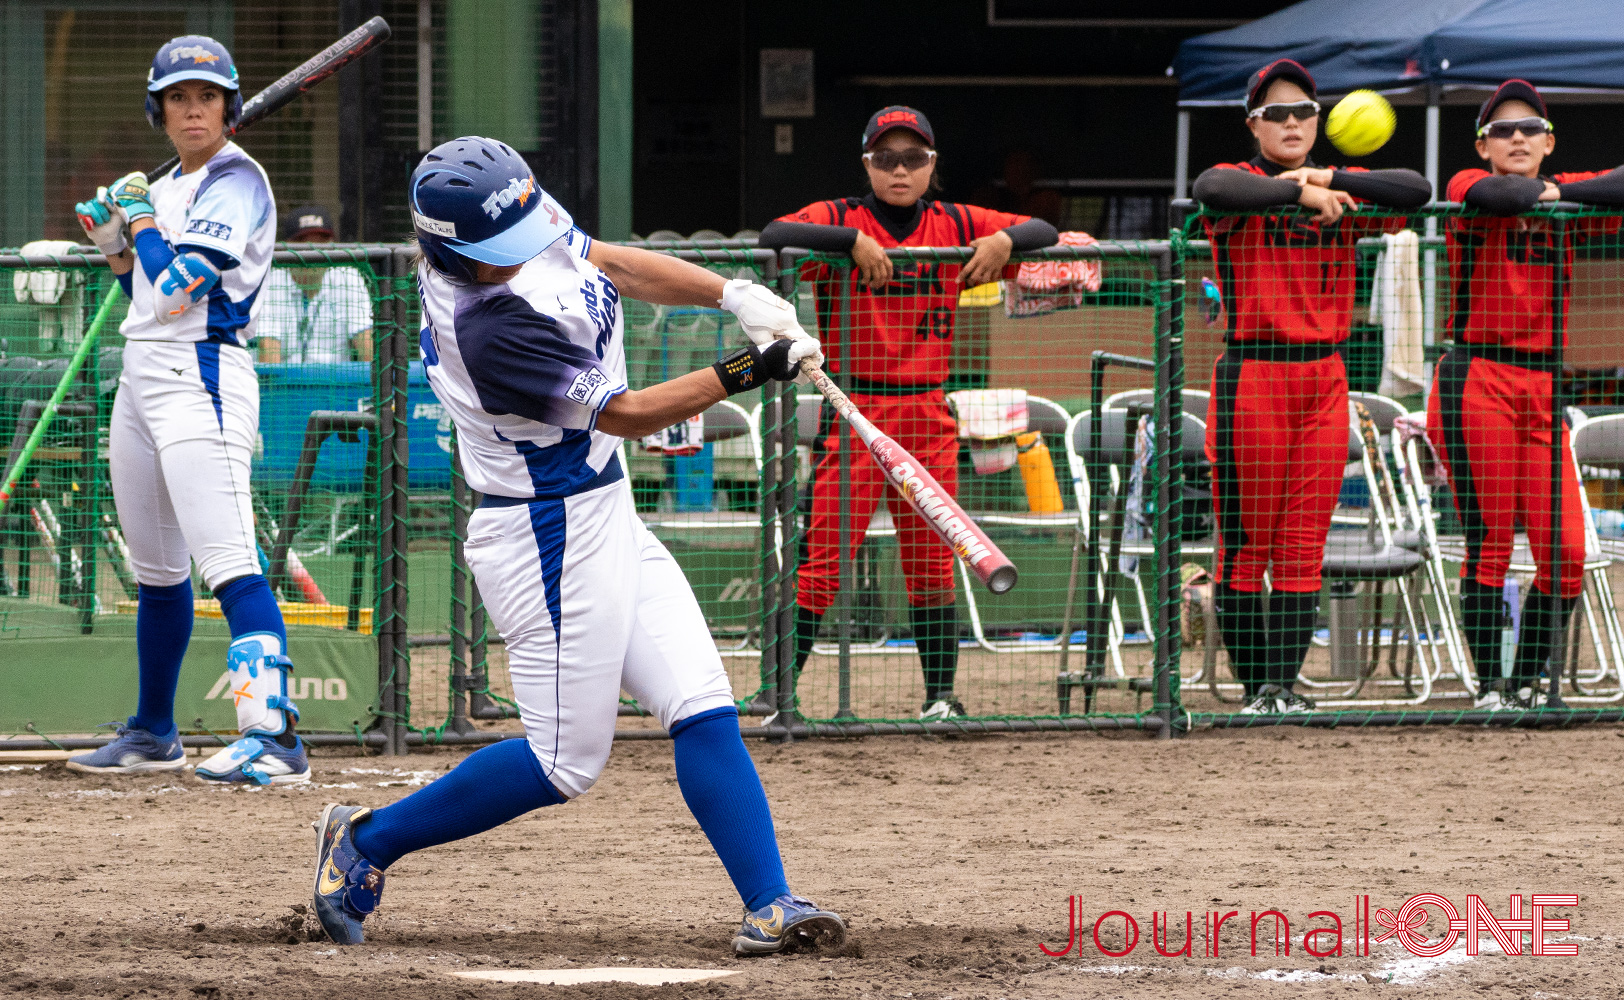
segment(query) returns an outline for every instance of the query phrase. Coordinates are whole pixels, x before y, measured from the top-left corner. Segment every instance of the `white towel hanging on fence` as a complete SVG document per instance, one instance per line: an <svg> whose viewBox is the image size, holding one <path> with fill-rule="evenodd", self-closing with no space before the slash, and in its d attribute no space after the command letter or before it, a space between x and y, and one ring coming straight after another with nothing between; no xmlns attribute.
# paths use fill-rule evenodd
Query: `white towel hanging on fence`
<svg viewBox="0 0 1624 1000"><path fill-rule="evenodd" d="M1385 365L1378 392L1388 396L1410 395L1424 390L1423 310L1420 279L1419 238L1413 230L1403 230L1397 234L1383 234L1384 248L1378 257L1372 291L1369 321L1383 327Z"/></svg>

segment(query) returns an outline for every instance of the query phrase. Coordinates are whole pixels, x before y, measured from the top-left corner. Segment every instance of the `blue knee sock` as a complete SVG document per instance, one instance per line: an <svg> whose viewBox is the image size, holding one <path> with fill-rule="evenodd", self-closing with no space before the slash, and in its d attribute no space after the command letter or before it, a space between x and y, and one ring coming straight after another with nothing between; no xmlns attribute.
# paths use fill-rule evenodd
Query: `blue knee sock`
<svg viewBox="0 0 1624 1000"><path fill-rule="evenodd" d="M685 800L718 855L747 908L754 911L789 892L765 791L739 733L735 708L717 708L680 721L671 726L678 783Z"/></svg>
<svg viewBox="0 0 1624 1000"><path fill-rule="evenodd" d="M215 589L214 593L219 600L233 639L252 632L269 632L278 636L286 653L287 644L285 624L265 576L255 574L238 577Z"/></svg>
<svg viewBox="0 0 1624 1000"><path fill-rule="evenodd" d="M353 829L356 849L381 870L408 853L471 836L493 828L540 807L562 803L564 799L548 781L526 739L508 739L476 751L447 774L400 801L376 811Z"/></svg>
<svg viewBox="0 0 1624 1000"><path fill-rule="evenodd" d="M191 583L189 579L172 586L139 585L136 629L139 681L137 713L129 719L129 726L146 730L161 738L176 731L173 715L175 693L182 661L189 643L193 625L193 594Z"/></svg>

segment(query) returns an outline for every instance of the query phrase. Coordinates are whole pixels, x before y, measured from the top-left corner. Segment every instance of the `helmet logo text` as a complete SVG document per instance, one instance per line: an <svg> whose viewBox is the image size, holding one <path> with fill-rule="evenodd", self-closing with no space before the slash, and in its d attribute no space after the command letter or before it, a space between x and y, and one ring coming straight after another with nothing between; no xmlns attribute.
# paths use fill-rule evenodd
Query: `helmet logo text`
<svg viewBox="0 0 1624 1000"><path fill-rule="evenodd" d="M213 63L218 61L220 57L201 46L193 45L178 47L170 51L170 60L172 64L180 61L185 58L191 58L194 65L206 63Z"/></svg>
<svg viewBox="0 0 1624 1000"><path fill-rule="evenodd" d="M498 218L502 212L516 200L522 207L527 201L535 186L533 177L511 178L506 187L493 193L483 201L481 207L493 220Z"/></svg>

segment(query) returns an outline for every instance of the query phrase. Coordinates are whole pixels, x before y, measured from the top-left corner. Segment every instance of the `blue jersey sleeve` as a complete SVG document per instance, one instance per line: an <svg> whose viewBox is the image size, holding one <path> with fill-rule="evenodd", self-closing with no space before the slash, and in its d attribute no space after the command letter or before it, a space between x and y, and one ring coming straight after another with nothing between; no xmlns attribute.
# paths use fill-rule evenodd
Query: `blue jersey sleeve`
<svg viewBox="0 0 1624 1000"><path fill-rule="evenodd" d="M269 189L260 173L245 156L210 162L208 175L200 185L187 212L185 229L177 243L177 248L193 248L208 252L211 260L217 260L216 255L225 255L233 266L243 260L250 236L268 220L274 221L274 206Z"/></svg>
<svg viewBox="0 0 1624 1000"><path fill-rule="evenodd" d="M512 414L566 429L593 429L598 414L612 397L626 390L625 384L606 373L592 349L575 344L550 320L517 295L502 293L479 298L458 311L456 319L457 344L482 408L495 415Z"/></svg>

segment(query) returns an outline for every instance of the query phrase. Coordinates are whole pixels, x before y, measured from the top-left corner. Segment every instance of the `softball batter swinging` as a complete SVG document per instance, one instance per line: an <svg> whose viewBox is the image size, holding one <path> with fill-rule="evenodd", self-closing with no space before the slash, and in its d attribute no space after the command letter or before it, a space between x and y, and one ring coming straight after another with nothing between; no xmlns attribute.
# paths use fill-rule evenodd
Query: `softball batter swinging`
<svg viewBox="0 0 1624 1000"><path fill-rule="evenodd" d="M483 501L469 521L466 554L494 624L503 636L526 737L477 750L443 778L383 810L330 804L319 818L314 907L333 941L357 944L382 892L385 869L406 853L480 833L539 807L564 803L591 788L609 756L622 687L671 732L680 790L741 895L746 913L733 945L739 954L762 954L845 934L842 919L789 892L764 790L740 736L732 692L700 608L677 563L637 516L616 451L619 443L683 421L735 393L794 377L801 358L821 359L818 342L798 327L793 308L758 284L722 277L673 258L591 240L544 190L520 156L498 141L470 136L445 143L425 156L410 180L409 201L423 260L417 273L424 315L420 348L433 389L456 423L462 467ZM753 343L707 368L640 391L627 391L620 295L660 304L720 306L734 312Z"/></svg>

